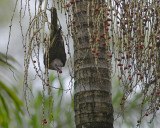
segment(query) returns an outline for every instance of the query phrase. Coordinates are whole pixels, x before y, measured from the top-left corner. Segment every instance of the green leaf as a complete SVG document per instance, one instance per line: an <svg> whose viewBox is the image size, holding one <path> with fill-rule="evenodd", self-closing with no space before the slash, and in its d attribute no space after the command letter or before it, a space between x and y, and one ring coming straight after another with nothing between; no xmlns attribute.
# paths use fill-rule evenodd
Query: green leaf
<svg viewBox="0 0 160 128"><path fill-rule="evenodd" d="M14 111L14 115L15 114L18 126L21 127L22 123L22 119L19 113L17 115L17 111Z"/></svg>
<svg viewBox="0 0 160 128"><path fill-rule="evenodd" d="M136 102L132 102L131 104L130 102L130 109L135 109L137 107L137 103Z"/></svg>
<svg viewBox="0 0 160 128"><path fill-rule="evenodd" d="M37 110L41 104L42 101L41 96L42 98L41 93L42 92L38 92L38 94L36 98L34 104L35 102L34 106Z"/></svg>
<svg viewBox="0 0 160 128"><path fill-rule="evenodd" d="M117 103L117 101L119 101L122 97L123 95L121 91L118 91L114 97L113 98L112 102L113 104ZM119 104L120 103L118 103L118 104Z"/></svg>
<svg viewBox="0 0 160 128"><path fill-rule="evenodd" d="M23 102L20 100L19 99L12 90L5 85L1 80L0 83L0 87L1 87L5 90L3 91L7 91L6 92L14 102L16 106L18 109L19 110L22 112L20 108L20 105L23 106Z"/></svg>
<svg viewBox="0 0 160 128"><path fill-rule="evenodd" d="M54 75L52 73L49 78L51 83L53 83L55 79Z"/></svg>
<svg viewBox="0 0 160 128"><path fill-rule="evenodd" d="M74 100L72 100L71 105L74 110Z"/></svg>
<svg viewBox="0 0 160 128"><path fill-rule="evenodd" d="M4 128L8 128L8 122L6 122L10 119L7 118L6 112L5 114L3 110L5 110L1 107L0 112L0 126L3 126ZM0 101L0 106L1 106L1 102Z"/></svg>
<svg viewBox="0 0 160 128"><path fill-rule="evenodd" d="M13 69L15 69L14 66L10 64L10 63L6 61L6 55L2 53L0 53L0 66L7 66ZM9 60L10 61L18 64L18 62L12 57L11 56L7 56L7 60ZM20 67L20 64L19 65Z"/></svg>
<svg viewBox="0 0 160 128"><path fill-rule="evenodd" d="M58 90L58 96L60 96L62 92L62 89L60 87Z"/></svg>
<svg viewBox="0 0 160 128"><path fill-rule="evenodd" d="M135 100L139 100L137 99L141 98L142 94L140 93L135 96Z"/></svg>
<svg viewBox="0 0 160 128"><path fill-rule="evenodd" d="M3 97L0 95L0 97L2 104L1 109L3 105L3 107L7 115L7 118L9 118L9 113L7 105Z"/></svg>
<svg viewBox="0 0 160 128"><path fill-rule="evenodd" d="M0 66L8 66L12 68L13 69L15 69L12 65L5 61L0 58Z"/></svg>
<svg viewBox="0 0 160 128"><path fill-rule="evenodd" d="M0 52L0 58L4 60L6 60L6 54ZM7 58L9 60L13 62L17 62L14 58L8 55Z"/></svg>

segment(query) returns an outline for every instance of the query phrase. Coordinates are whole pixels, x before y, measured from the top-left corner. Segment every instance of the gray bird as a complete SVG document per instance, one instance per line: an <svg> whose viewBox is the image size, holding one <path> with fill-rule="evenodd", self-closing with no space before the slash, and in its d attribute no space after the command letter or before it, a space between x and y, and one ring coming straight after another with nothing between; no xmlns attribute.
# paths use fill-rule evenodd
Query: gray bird
<svg viewBox="0 0 160 128"><path fill-rule="evenodd" d="M44 59L44 65L48 67L48 69L56 70L60 73L62 73L62 67L66 66L65 65L66 60L66 56L64 44L64 41L61 34L61 27L59 28L57 24L57 12L56 8L52 7L51 10L51 25L50 42L51 42L49 48L48 55L47 57L45 52ZM49 60L49 64L48 66L48 62Z"/></svg>

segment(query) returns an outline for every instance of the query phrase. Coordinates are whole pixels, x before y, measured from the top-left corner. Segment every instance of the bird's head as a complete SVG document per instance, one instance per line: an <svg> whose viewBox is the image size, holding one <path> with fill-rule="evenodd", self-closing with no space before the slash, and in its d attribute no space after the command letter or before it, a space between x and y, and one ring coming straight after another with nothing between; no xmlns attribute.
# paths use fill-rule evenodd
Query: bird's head
<svg viewBox="0 0 160 128"><path fill-rule="evenodd" d="M63 65L62 61L59 59L54 59L51 64L51 68L54 70L56 70L61 73Z"/></svg>

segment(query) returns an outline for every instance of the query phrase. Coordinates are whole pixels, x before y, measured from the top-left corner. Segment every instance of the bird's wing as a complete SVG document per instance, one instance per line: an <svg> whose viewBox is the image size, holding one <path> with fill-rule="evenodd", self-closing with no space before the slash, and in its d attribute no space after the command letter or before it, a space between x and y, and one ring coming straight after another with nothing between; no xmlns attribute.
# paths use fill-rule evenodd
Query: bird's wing
<svg viewBox="0 0 160 128"><path fill-rule="evenodd" d="M61 28L62 27L58 28L57 19L57 13L56 8L52 7L54 8L51 8L51 26L50 39L50 43L48 56L47 57L45 52L44 59L45 57L44 62L45 66L48 65L48 58L49 60L49 67L50 69L50 64L55 58L56 60L56 58L61 60L63 64L64 67L66 60L66 55L65 50L64 43L61 33Z"/></svg>
<svg viewBox="0 0 160 128"><path fill-rule="evenodd" d="M62 62L64 67L66 60L66 55L65 51L64 42L62 37L60 33L60 31L54 36L57 36L53 38L51 44L49 48L49 58L51 61L50 62L56 58L60 59Z"/></svg>
<svg viewBox="0 0 160 128"><path fill-rule="evenodd" d="M54 47L56 45L57 41L57 39L61 36L60 31L61 31L61 27L60 27L57 32L52 36L54 37L50 36L53 38L50 38L50 42L51 40L50 44L51 43L49 47L50 48Z"/></svg>

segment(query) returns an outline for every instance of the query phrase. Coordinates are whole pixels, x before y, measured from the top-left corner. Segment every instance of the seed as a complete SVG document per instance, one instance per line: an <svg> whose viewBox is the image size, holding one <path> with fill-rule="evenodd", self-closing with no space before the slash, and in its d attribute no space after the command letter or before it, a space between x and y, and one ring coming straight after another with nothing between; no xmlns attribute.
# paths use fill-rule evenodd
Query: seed
<svg viewBox="0 0 160 128"><path fill-rule="evenodd" d="M43 123L46 124L47 122L46 118L45 120L44 118Z"/></svg>
<svg viewBox="0 0 160 128"><path fill-rule="evenodd" d="M96 55L99 55L99 52L97 50Z"/></svg>
<svg viewBox="0 0 160 128"><path fill-rule="evenodd" d="M59 73L62 73L62 70L58 70Z"/></svg>
<svg viewBox="0 0 160 128"><path fill-rule="evenodd" d="M102 34L100 35L101 39L104 35Z"/></svg>
<svg viewBox="0 0 160 128"><path fill-rule="evenodd" d="M112 37L108 36L107 39L110 39Z"/></svg>
<svg viewBox="0 0 160 128"><path fill-rule="evenodd" d="M156 39L159 40L160 38L160 37L157 36Z"/></svg>
<svg viewBox="0 0 160 128"><path fill-rule="evenodd" d="M107 21L111 21L110 17L109 19L108 17Z"/></svg>
<svg viewBox="0 0 160 128"><path fill-rule="evenodd" d="M143 76L141 74L140 79L143 79Z"/></svg>
<svg viewBox="0 0 160 128"><path fill-rule="evenodd" d="M122 101L120 104L121 105L123 105Z"/></svg>
<svg viewBox="0 0 160 128"><path fill-rule="evenodd" d="M159 94L160 92L160 91L157 91L156 94Z"/></svg>
<svg viewBox="0 0 160 128"><path fill-rule="evenodd" d="M66 3L66 7L69 7L71 5L67 4Z"/></svg>
<svg viewBox="0 0 160 128"><path fill-rule="evenodd" d="M140 49L143 49L143 45L140 45Z"/></svg>
<svg viewBox="0 0 160 128"><path fill-rule="evenodd" d="M107 44L104 42L101 44L104 46Z"/></svg>
<svg viewBox="0 0 160 128"><path fill-rule="evenodd" d="M92 52L95 53L97 51L94 49L92 49Z"/></svg>
<svg viewBox="0 0 160 128"><path fill-rule="evenodd" d="M124 96L123 98L122 96L122 100L125 100Z"/></svg>
<svg viewBox="0 0 160 128"><path fill-rule="evenodd" d="M98 8L95 8L96 13L98 10L99 12Z"/></svg>
<svg viewBox="0 0 160 128"><path fill-rule="evenodd" d="M140 75L140 73L137 73L137 75Z"/></svg>
<svg viewBox="0 0 160 128"><path fill-rule="evenodd" d="M121 63L119 63L118 66L121 66Z"/></svg>
<svg viewBox="0 0 160 128"><path fill-rule="evenodd" d="M73 24L77 23L75 22L77 21L72 21Z"/></svg>
<svg viewBox="0 0 160 128"><path fill-rule="evenodd" d="M110 54L109 56L111 59L112 55L112 54Z"/></svg>
<svg viewBox="0 0 160 128"><path fill-rule="evenodd" d="M146 113L145 116L148 116L148 113Z"/></svg>
<svg viewBox="0 0 160 128"><path fill-rule="evenodd" d="M98 39L97 37L97 41L100 41L99 37Z"/></svg>
<svg viewBox="0 0 160 128"><path fill-rule="evenodd" d="M129 21L125 20L125 24L128 24L128 22Z"/></svg>
<svg viewBox="0 0 160 128"><path fill-rule="evenodd" d="M107 31L110 29L107 27L106 30Z"/></svg>
<svg viewBox="0 0 160 128"><path fill-rule="evenodd" d="M128 69L126 68L128 67L124 67L124 70Z"/></svg>
<svg viewBox="0 0 160 128"><path fill-rule="evenodd" d="M136 56L138 59L139 55L139 54L137 54Z"/></svg>
<svg viewBox="0 0 160 128"><path fill-rule="evenodd" d="M151 53L150 56L153 57L155 55Z"/></svg>
<svg viewBox="0 0 160 128"><path fill-rule="evenodd" d="M75 3L74 0L73 0L69 3L74 4Z"/></svg>
<svg viewBox="0 0 160 128"><path fill-rule="evenodd" d="M125 47L127 44L125 41L124 43Z"/></svg>
<svg viewBox="0 0 160 128"><path fill-rule="evenodd" d="M108 24L107 22L107 26L110 26L109 22Z"/></svg>
<svg viewBox="0 0 160 128"><path fill-rule="evenodd" d="M153 47L149 46L149 50L150 49Z"/></svg>

